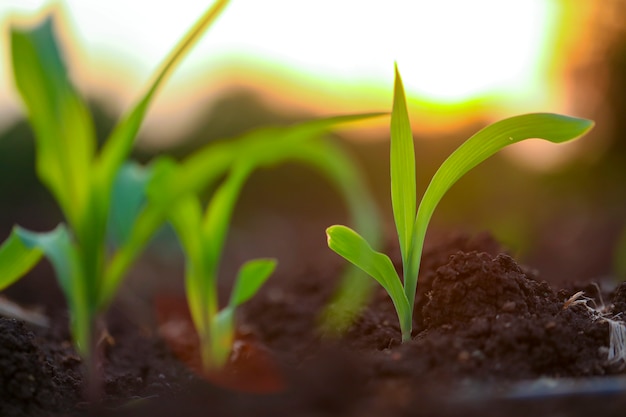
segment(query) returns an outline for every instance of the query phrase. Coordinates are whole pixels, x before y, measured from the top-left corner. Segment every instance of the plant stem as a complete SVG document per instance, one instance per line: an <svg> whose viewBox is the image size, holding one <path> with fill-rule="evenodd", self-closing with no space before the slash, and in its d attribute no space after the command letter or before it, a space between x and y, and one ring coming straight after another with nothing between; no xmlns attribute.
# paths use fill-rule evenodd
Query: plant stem
<svg viewBox="0 0 626 417"><path fill-rule="evenodd" d="M83 352L84 373L86 380L84 395L85 399L92 407L100 402L102 393L102 377L100 367L100 358L98 346L98 340L101 328L100 324L99 315L94 315L87 321L91 324L88 330L88 345L86 351Z"/></svg>

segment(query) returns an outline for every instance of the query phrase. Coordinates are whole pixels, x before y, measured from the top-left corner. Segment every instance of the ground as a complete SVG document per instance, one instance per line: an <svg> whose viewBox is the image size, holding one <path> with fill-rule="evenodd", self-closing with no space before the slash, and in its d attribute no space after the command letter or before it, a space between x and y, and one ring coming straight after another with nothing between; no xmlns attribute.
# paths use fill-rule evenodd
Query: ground
<svg viewBox="0 0 626 417"><path fill-rule="evenodd" d="M237 360L221 375L202 376L198 371L197 346L183 298L157 292L142 302L118 302L106 317L111 337L102 343L104 391L102 403L91 409L82 399L83 384L81 362L68 340L67 317L61 305L48 309L53 320L50 328L33 327L12 319L0 319L0 415L5 416L44 416L87 415L88 409L101 415L130 416L210 415L215 416L267 415L330 416L393 416L520 415L558 411L570 415L613 415L626 405L622 378L624 362L608 360L609 325L583 304L567 301L580 290L600 303L595 285L553 289L539 274L520 265L487 235L453 235L431 242L425 252L415 309L413 339L401 345L398 321L390 299L382 289L377 289L372 301L343 338L333 339L319 335L318 314L330 297L342 263L317 263L292 271L284 271L241 310ZM604 294L607 318L626 312L626 285ZM390 245L394 260L399 268L397 249ZM19 300L19 289L9 294Z"/></svg>

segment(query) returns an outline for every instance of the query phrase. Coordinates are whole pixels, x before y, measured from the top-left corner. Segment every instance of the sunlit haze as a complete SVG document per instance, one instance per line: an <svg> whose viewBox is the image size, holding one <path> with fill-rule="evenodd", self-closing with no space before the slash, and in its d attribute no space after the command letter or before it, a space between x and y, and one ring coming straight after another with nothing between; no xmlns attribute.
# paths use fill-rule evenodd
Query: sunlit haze
<svg viewBox="0 0 626 417"><path fill-rule="evenodd" d="M403 0L373 1L338 0L297 1L289 0L234 0L177 72L164 93L175 103L187 102L177 92L199 91L195 87L213 74L230 70L244 77L247 70L273 75L275 81L302 87L312 105L325 106L329 112L351 108L355 111L369 110L361 107L377 105L373 110L387 109L390 100L394 61L399 64L409 96L418 102L440 107L457 106L469 101L489 100L488 105L513 111L538 110L558 111L559 102L550 86L551 50L555 45L561 10L558 2L542 0L408 1ZM189 0L150 3L124 0L60 0L68 20L75 50L68 53L73 74L83 89L107 90L125 104L138 95L153 71L186 30L207 7L207 1ZM0 7L2 62L0 69L0 104L7 115L19 108L17 97L10 83L7 16L29 14L54 2L41 0L2 0ZM165 110L168 99L157 102L157 112ZM282 92L295 98L299 92ZM318 95L316 104L310 94Z"/></svg>

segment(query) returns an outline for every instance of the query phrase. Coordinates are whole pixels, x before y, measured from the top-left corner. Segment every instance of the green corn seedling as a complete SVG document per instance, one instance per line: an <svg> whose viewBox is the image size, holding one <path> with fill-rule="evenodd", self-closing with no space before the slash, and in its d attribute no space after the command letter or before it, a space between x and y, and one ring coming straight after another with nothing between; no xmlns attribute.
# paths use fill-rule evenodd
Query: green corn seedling
<svg viewBox="0 0 626 417"><path fill-rule="evenodd" d="M234 288L227 306L220 310L218 305L217 288L217 275L220 260L235 202L246 179L252 171L253 165L245 163L237 163L232 166L227 177L216 190L204 214L198 197L189 195L169 210L169 217L176 231L187 257L186 276L186 292L191 314L200 339L202 361L205 369L216 369L222 367L228 358L234 341L235 327L234 319L235 309L254 295L275 269L276 261L272 259L259 259L248 262L242 266L235 281Z"/></svg>
<svg viewBox="0 0 626 417"><path fill-rule="evenodd" d="M530 138L539 138L555 143L562 143L582 136L594 126L592 121L555 114L543 113L521 115L502 120L486 127L471 137L446 159L434 175L417 209L414 144L401 77L396 66L393 106L391 121L391 191L393 213L400 245L404 282L401 281L389 257L374 250L366 240L353 230L345 226L337 225L329 227L326 232L329 248L374 278L389 294L397 312L403 341L411 339L413 310L423 245L428 225L435 208L448 189L467 172L506 146Z"/></svg>
<svg viewBox="0 0 626 417"><path fill-rule="evenodd" d="M36 165L38 176L47 187L63 211L67 224L61 224L51 232L35 233L16 226L9 237L0 248L0 289L14 282L27 272L45 255L52 264L70 310L72 334L78 351L85 359L91 379L96 374L93 353L96 338L95 331L98 316L106 309L120 281L111 282L106 234L111 225L117 224L117 234L123 246L130 233L119 232L130 225L114 220L111 216L132 217L140 202L123 203L112 211L114 189L129 180L131 188L148 180L134 178L132 170L121 168L132 147L137 133L150 104L158 89L185 55L228 4L227 0L218 0L197 22L169 55L155 75L145 94L121 120L98 153L92 119L86 105L71 83L61 54L54 37L53 18L49 17L35 27L23 30L15 27L11 29L11 47L14 78L36 137ZM115 272L121 278L129 264Z"/></svg>
<svg viewBox="0 0 626 417"><path fill-rule="evenodd" d="M218 306L217 291L217 273L228 226L237 197L247 178L257 169L291 161L311 166L330 181L344 198L355 226L362 227L366 236L377 242L379 229L373 203L354 164L345 152L331 142L319 137L336 124L377 116L377 113L321 119L285 127L268 127L255 130L239 138L206 146L179 163L164 157L160 158L144 170L137 166L129 167L128 173L134 172L138 188L130 187L127 194L144 194L146 202L134 220L136 227L130 229L121 227L120 234L130 233L126 245L113 260L112 272L125 269L125 265L143 245L166 218L173 224L186 256L186 291L191 315L200 339L202 361L206 370L221 368L227 360L232 348L235 331L235 309L254 295L275 268L276 262L270 259L253 260L243 265L236 279L229 303L222 309ZM203 213L198 195L208 185L216 184L225 174L227 178L219 185ZM346 279L357 279L356 273L351 269L346 272ZM360 295L365 296L368 287L360 285ZM357 282L366 282L360 276ZM115 277L111 276L110 282L115 282Z"/></svg>

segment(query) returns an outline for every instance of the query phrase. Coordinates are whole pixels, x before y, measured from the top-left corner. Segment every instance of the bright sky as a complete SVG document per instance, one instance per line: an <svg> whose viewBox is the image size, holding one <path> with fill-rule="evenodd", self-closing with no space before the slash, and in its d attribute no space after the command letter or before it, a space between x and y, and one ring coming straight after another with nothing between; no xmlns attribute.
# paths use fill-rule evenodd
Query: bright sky
<svg viewBox="0 0 626 417"><path fill-rule="evenodd" d="M549 0L388 0L384 2L363 0L233 0L218 21L184 63L172 81L176 85L224 62L263 63L269 68L285 68L288 74L297 73L308 82L345 88L345 96L366 83L387 92L390 102L394 60L398 62L409 95L435 103L452 104L487 96L503 98L501 104L532 104L534 110L544 110L551 105L548 86L549 50L559 18L558 2ZM67 12L81 56L82 68L96 72L111 62L131 75L135 86L121 90L136 95L163 58L207 6L207 0L178 0L174 2L149 2L121 0L57 0ZM8 33L6 18L9 14L34 12L54 2L43 0L0 0L1 63L0 68L0 108L18 109L18 103L10 81L6 40ZM70 63L71 68L79 67L77 63Z"/></svg>

